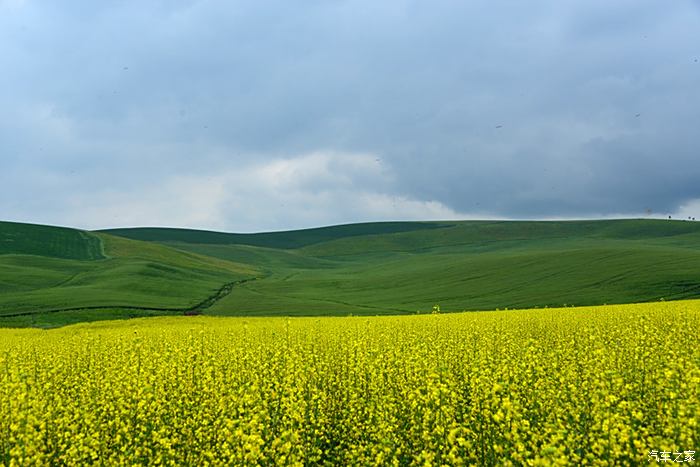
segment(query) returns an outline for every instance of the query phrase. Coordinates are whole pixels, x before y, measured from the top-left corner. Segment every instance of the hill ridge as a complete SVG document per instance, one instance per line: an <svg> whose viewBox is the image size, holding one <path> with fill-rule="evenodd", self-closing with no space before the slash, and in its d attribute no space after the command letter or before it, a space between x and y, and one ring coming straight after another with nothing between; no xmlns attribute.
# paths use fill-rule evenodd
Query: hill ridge
<svg viewBox="0 0 700 467"><path fill-rule="evenodd" d="M239 233L197 229L189 229L158 227L139 227L107 229L97 231L128 238L147 241L162 241L205 244L233 244L290 249L302 247L341 237L343 238L370 235L396 233L419 230L442 228L450 226L440 222L419 222L394 221L390 222L373 222L335 225L292 230L250 233Z"/></svg>

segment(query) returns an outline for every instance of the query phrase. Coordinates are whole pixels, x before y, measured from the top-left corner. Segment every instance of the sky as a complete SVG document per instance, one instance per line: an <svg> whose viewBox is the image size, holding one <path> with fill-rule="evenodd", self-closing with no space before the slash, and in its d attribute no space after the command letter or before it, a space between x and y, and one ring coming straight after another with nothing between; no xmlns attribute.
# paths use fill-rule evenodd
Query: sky
<svg viewBox="0 0 700 467"><path fill-rule="evenodd" d="M0 0L0 219L92 229L133 226L172 226L242 232L281 230L366 221L458 219L559 219L637 217L700 217L700 0L528 0L326 0L78 1Z"/></svg>

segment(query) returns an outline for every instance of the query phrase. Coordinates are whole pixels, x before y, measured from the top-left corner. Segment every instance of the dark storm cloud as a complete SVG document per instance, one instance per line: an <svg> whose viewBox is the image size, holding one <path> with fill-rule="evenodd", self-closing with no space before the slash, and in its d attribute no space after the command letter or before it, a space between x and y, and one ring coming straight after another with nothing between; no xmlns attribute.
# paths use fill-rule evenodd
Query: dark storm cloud
<svg viewBox="0 0 700 467"><path fill-rule="evenodd" d="M225 2L221 1L140 2L62 2L60 6L42 2L0 0L0 158L0 217L40 222L71 223L93 227L133 222L249 230L389 218L419 218L427 216L574 217L673 212L700 196L696 130L700 117L700 9L697 2L619 1L516 2L384 1Z"/></svg>

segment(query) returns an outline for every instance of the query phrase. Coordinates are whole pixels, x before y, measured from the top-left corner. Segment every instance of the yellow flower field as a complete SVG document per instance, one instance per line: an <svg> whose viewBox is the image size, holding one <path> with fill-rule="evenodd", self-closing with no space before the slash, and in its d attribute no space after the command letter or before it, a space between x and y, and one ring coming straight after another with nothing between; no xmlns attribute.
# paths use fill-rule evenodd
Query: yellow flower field
<svg viewBox="0 0 700 467"><path fill-rule="evenodd" d="M700 380L700 301L633 305L388 317L306 318L230 318L182 317L85 324L48 331L0 329L0 465L89 464L128 465L267 465L322 464L349 465L603 465L656 464L650 452L682 454L684 460L699 448Z"/></svg>

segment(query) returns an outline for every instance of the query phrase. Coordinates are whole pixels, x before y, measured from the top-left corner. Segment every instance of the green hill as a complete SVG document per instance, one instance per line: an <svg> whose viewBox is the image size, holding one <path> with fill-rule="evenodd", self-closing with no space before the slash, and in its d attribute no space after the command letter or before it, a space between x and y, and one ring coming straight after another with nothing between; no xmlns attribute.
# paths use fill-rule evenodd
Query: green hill
<svg viewBox="0 0 700 467"><path fill-rule="evenodd" d="M99 238L95 235L86 232L73 229L0 221L0 255L7 254L17 254L41 256L53 258L81 260L92 260L104 258Z"/></svg>
<svg viewBox="0 0 700 467"><path fill-rule="evenodd" d="M117 229L91 233L71 229L0 222L0 325L53 325L83 320L178 313L193 309L217 315L298 315L377 314L429 312L436 303L445 311L602 304L700 298L700 223L658 220L609 220L603 221L514 222L496 221L363 223L284 232L238 234L178 229L150 228Z"/></svg>
<svg viewBox="0 0 700 467"><path fill-rule="evenodd" d="M265 270L265 279L241 285L207 312L221 314L371 314L428 312L436 302L445 310L462 310L636 302L700 297L700 224L692 222L649 220L612 220L604 221L515 222L489 221L360 224L281 233L240 235L176 229L129 229L111 233L158 242L179 249L222 259L252 264Z"/></svg>
<svg viewBox="0 0 700 467"><path fill-rule="evenodd" d="M109 316L113 317L160 313L173 313L195 307L217 293L226 284L254 277L258 272L253 268L156 244L131 240L100 233L91 233L72 229L12 223L0 223L0 239L4 239L0 253L0 325L31 324L37 320L61 323L66 322L65 312L70 312L69 321L79 321L83 318ZM64 313L61 317L46 318L47 313Z"/></svg>
<svg viewBox="0 0 700 467"><path fill-rule="evenodd" d="M301 230L247 234L226 233L187 229L157 228L136 228L110 229L102 231L117 236L139 240L157 242L175 242L218 245L227 244L245 245L283 249L292 249L337 239L343 238L416 231L429 229L442 228L444 224L427 222L383 222L381 223L369 223L351 224Z"/></svg>

